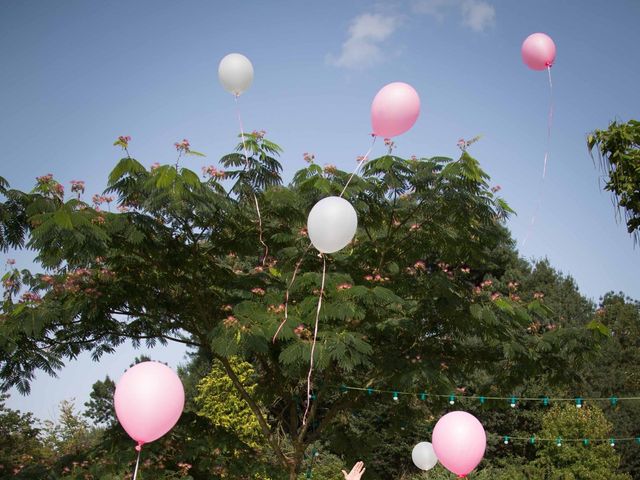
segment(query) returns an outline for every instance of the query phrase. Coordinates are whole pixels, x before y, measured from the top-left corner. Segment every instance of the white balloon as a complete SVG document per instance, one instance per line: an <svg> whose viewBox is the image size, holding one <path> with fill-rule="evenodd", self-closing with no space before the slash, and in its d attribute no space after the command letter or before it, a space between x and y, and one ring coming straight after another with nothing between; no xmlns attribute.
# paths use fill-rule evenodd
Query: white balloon
<svg viewBox="0 0 640 480"><path fill-rule="evenodd" d="M316 203L310 212L308 218L307 226L309 238L316 249L323 253L333 253L343 248L352 241L357 229L357 213L351 204L346 200L340 197L332 196L323 199Z"/></svg>
<svg viewBox="0 0 640 480"><path fill-rule="evenodd" d="M224 88L235 95L239 95L248 89L251 85L253 81L254 73L253 67L249 59L243 55L238 53L232 53L227 55L220 61L218 71L219 80Z"/></svg>
<svg viewBox="0 0 640 480"><path fill-rule="evenodd" d="M431 443L427 442L420 442L413 448L412 453L412 459L415 465L422 470L430 470L437 464L438 460L435 453Z"/></svg>

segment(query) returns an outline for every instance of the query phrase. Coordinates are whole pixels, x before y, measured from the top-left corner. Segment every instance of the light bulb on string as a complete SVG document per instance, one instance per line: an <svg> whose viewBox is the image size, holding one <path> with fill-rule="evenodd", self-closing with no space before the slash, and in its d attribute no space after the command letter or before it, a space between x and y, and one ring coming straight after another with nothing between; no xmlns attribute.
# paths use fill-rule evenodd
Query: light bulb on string
<svg viewBox="0 0 640 480"><path fill-rule="evenodd" d="M557 447L561 447L562 445L562 439L561 437L557 437L556 442Z"/></svg>
<svg viewBox="0 0 640 480"><path fill-rule="evenodd" d="M503 442L505 445L509 444L509 436L505 435L503 438Z"/></svg>
<svg viewBox="0 0 640 480"><path fill-rule="evenodd" d="M609 443L611 447L615 447L615 439L611 438L610 437Z"/></svg>
<svg viewBox="0 0 640 480"><path fill-rule="evenodd" d="M582 442L584 446L588 446L589 444L589 440L590 439L586 438L582 440L584 441Z"/></svg>
<svg viewBox="0 0 640 480"><path fill-rule="evenodd" d="M449 397L449 403L450 405L454 405L455 403L455 397L456 399L455 395L451 394Z"/></svg>
<svg viewBox="0 0 640 480"><path fill-rule="evenodd" d="M393 400L397 402L398 400L399 402L399 396L398 392L393 392Z"/></svg>
<svg viewBox="0 0 640 480"><path fill-rule="evenodd" d="M577 397L575 400L575 404L577 408L582 408L583 403L583 399L581 397Z"/></svg>
<svg viewBox="0 0 640 480"><path fill-rule="evenodd" d="M517 403L517 398L514 396L512 396L510 402L510 404L511 408L515 408Z"/></svg>

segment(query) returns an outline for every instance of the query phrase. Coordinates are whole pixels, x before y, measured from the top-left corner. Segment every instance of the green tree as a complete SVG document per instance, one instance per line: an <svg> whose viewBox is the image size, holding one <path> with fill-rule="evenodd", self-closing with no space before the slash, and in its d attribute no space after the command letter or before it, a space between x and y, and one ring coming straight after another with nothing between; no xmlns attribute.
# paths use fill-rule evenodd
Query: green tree
<svg viewBox="0 0 640 480"><path fill-rule="evenodd" d="M637 395L640 390L640 372L638 368L640 361L640 302L629 299L622 294L607 293L601 300L599 307L594 316L607 328L610 333L593 363L583 365L581 370L583 378L583 391L593 396L615 399L606 403L604 410L607 417L612 423L616 434L623 437L640 437L640 405L636 402L626 402L622 404L615 401L616 397ZM630 473L636 478L640 478L640 462L637 445L622 443L617 448L622 454L622 469Z"/></svg>
<svg viewBox="0 0 640 480"><path fill-rule="evenodd" d="M218 364L252 412L275 458L291 480L296 478L312 445L368 401L366 392L340 389L341 384L420 391L425 388L448 391L468 381L477 371L482 371L484 388L512 388L533 372L546 369L562 379L575 355L591 348L592 333L584 330L580 342L567 343L556 331L527 331L531 322L550 313L538 299L525 301L494 290L490 279L501 279L509 264L503 255L513 247L503 223L511 209L489 189L488 177L467 151L457 160L442 157L402 159L391 154L371 160L346 188L349 174L330 166L323 169L314 163L296 173L290 186L281 185L278 148L258 132L246 136L251 157L241 170L239 153L223 158L225 164L239 167L229 175L237 181L228 193L218 181L224 174L209 166L205 180L178 164L147 168L127 154L111 172L106 193L117 198L119 213L105 211L76 197L65 201L52 177L41 177L27 200L29 247L34 250L45 274L21 273L22 282L32 293L18 301L13 294L5 296L0 327L0 374L6 388L14 384L25 393L36 369L53 373L67 360L88 349L96 360L128 339L136 345L178 341L193 348L212 365ZM324 259L309 252L305 223L309 209L321 198L343 192L359 213L359 229L353 244ZM307 373L324 260L327 270L315 360L311 408L304 424ZM256 389L250 392L239 377L231 357L249 362L256 373ZM288 316L276 340L271 341L284 317L286 294ZM296 281L292 282L296 265L300 266ZM260 238L270 247L267 257ZM256 215L256 200L262 213Z"/></svg>
<svg viewBox="0 0 640 480"><path fill-rule="evenodd" d="M613 480L623 480L632 478L625 474L616 473L620 460L619 454L609 444L608 440L611 436L612 426L599 408L592 406L586 406L580 409L567 404L560 406L553 406L543 417L543 425L539 435L545 438L584 438L591 439L586 447L582 442L572 443L564 443L559 447L553 442L545 442L538 450L536 459L528 469L531 478L567 480L599 480L605 478Z"/></svg>
<svg viewBox="0 0 640 480"><path fill-rule="evenodd" d="M0 398L0 478L6 478L20 473L29 465L40 462L47 456L46 451L40 439L40 430L36 425L36 421L31 413L23 413L6 407L5 402L8 396L3 394Z"/></svg>
<svg viewBox="0 0 640 480"><path fill-rule="evenodd" d="M95 437L95 433L90 427L88 423L76 411L75 405L73 401L63 400L60 404L59 418L57 422L49 421L44 421L44 440L55 453L59 456L78 456L84 453L91 445Z"/></svg>
<svg viewBox="0 0 640 480"><path fill-rule="evenodd" d="M607 130L596 130L588 136L587 143L590 153L595 149L600 157L601 168L606 177L604 189L611 192L617 201L618 206L624 210L628 232L634 236L634 240L638 242L640 229L640 167L640 122L636 120L631 120L626 123L611 122Z"/></svg>
<svg viewBox="0 0 640 480"><path fill-rule="evenodd" d="M92 420L95 425L104 425L109 426L116 423L115 413L113 407L113 396L115 392L115 382L107 375L104 380L95 382L90 393L90 400L84 404L86 408L85 409L84 415Z"/></svg>

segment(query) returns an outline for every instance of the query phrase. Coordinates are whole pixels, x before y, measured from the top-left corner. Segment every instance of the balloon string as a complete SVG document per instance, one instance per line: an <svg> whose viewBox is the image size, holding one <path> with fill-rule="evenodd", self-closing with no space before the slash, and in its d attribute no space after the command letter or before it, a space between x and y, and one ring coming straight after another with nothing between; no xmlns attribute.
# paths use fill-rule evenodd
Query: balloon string
<svg viewBox="0 0 640 480"><path fill-rule="evenodd" d="M269 249L263 238L263 228L261 214L257 197L252 188L252 194L254 201L257 214L259 233L259 241L264 248L264 253L262 261L262 266L264 267L268 254ZM245 136L242 118L238 100L239 95L237 93L234 97L236 108L236 112L238 119L242 141L244 157L245 157L245 168L249 168L249 159L245 141Z"/></svg>
<svg viewBox="0 0 640 480"><path fill-rule="evenodd" d="M319 253L323 260L323 267L321 285L318 301L315 320L314 333L310 358L310 365L307 380L307 395L305 412L303 418L303 425L306 425L306 422L311 402L311 388L312 384L311 381L314 364L314 355L317 339L319 319L324 292L326 273L326 258L324 254Z"/></svg>
<svg viewBox="0 0 640 480"><path fill-rule="evenodd" d="M546 149L544 157L543 170L540 189L534 211L524 239L522 243L523 248L525 246L532 233L535 222L540 210L543 198L544 184L546 177L547 165L549 156L551 135L553 120L554 107L553 86L551 74L551 66L547 66L550 94L547 128L547 132Z"/></svg>
<svg viewBox="0 0 640 480"><path fill-rule="evenodd" d="M296 264L294 270L293 275L287 287L285 294L284 317L275 333L271 342L275 343L277 337L281 330L288 320L288 307L290 292L290 290L294 282L302 262L306 254L310 248L312 244L310 242L305 249L301 257Z"/></svg>
<svg viewBox="0 0 640 480"><path fill-rule="evenodd" d="M138 453L137 456L136 464L132 480L136 480L138 472L139 467L139 463L141 454L141 446L140 442L136 448L136 449Z"/></svg>
<svg viewBox="0 0 640 480"><path fill-rule="evenodd" d="M340 197L342 197L351 181L360 169L362 165L366 162L376 142L377 136L373 135L373 139L371 144L368 150L365 155L361 157L355 169L350 176L347 181L340 194Z"/></svg>
<svg viewBox="0 0 640 480"><path fill-rule="evenodd" d="M310 365L307 378L307 393L306 406L303 418L303 425L306 425L307 417L311 403L311 398L312 376L314 364L314 356L317 339L318 328L324 290L326 275L326 258L321 252L320 255L323 260L323 267L320 294L319 295L316 313L314 329L314 334L311 351L310 360ZM353 178L367 160L375 144L377 136L372 134L373 138L371 144L364 156L359 160L357 165L345 184L339 196L342 197ZM285 310L287 307L285 304Z"/></svg>
<svg viewBox="0 0 640 480"><path fill-rule="evenodd" d="M553 121L553 111L554 107L553 96L553 86L551 74L551 66L547 66L548 76L550 91L550 100L548 116L547 129L547 148L545 153L543 171L543 181L546 176L547 162L549 154L551 134L552 127Z"/></svg>

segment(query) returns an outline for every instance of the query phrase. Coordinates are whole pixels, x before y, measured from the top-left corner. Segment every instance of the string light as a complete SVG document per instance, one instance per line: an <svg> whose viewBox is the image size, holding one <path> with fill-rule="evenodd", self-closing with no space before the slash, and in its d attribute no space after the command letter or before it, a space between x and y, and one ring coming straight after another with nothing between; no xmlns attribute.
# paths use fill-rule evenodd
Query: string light
<svg viewBox="0 0 640 480"><path fill-rule="evenodd" d="M574 402L577 408L581 408L585 401L608 401L613 405L617 405L618 401L633 401L640 400L640 397L575 397L571 398L531 397L506 397L474 396L476 395L458 397L452 393L447 395L441 394L431 394L424 391L419 393L396 390L382 390L369 387L364 388L341 385L339 388L341 392L345 393L351 390L367 392L370 397L375 393L384 393L391 394L394 401L399 401L399 395L410 395L425 400L429 397L440 398L448 398L449 404L454 405L457 398L466 399L477 399L482 405L488 400L507 400L514 406L521 401L542 401L543 405L547 406L552 402ZM497 437L506 445L518 441L525 441L532 445L542 442L554 442L557 447L561 447L566 443L581 444L586 447L594 443L608 443L612 448L621 442L632 442L640 446L640 436L635 437L585 438L565 438L561 436L554 438L543 438L532 435L523 437L488 433L488 436Z"/></svg>
<svg viewBox="0 0 640 480"><path fill-rule="evenodd" d="M619 397L615 396L607 397L551 397L547 396L535 397L499 396L473 395L465 395L429 393L425 391L417 392L413 392L397 390L392 390L376 389L372 387L357 387L341 385L339 390L344 393L348 391L361 391L366 392L370 397L375 393L383 393L390 394L394 396L407 395L413 396L425 401L427 397L447 399L451 405L455 404L457 400L478 400L481 405L485 405L489 401L507 401L512 408L523 402L542 402L542 406L549 406L553 403L566 402L573 402L577 408L582 408L586 402L599 402L608 401L612 406L616 406L621 402L640 401L640 396L634 397Z"/></svg>
<svg viewBox="0 0 640 480"><path fill-rule="evenodd" d="M607 444L613 447L617 446L620 442L631 442L640 445L640 437L625 437L617 438L613 437L607 438L590 438L586 437L576 438L568 438L560 436L553 438L536 437L535 435L519 437L521 436L502 435L489 433L487 435L500 441L505 445L520 441L527 442L532 445L539 443L549 443L553 442L556 446L560 447L566 444L581 444L586 447L595 444Z"/></svg>
<svg viewBox="0 0 640 480"><path fill-rule="evenodd" d="M519 401L542 401L543 406L549 406L551 402L573 402L577 408L581 408L587 400L592 402L601 401L609 401L612 406L617 406L619 401L639 401L640 397L575 397L571 398L557 397L517 397L513 395L508 397L490 396L463 395L458 398L472 400L477 399L482 406L487 400L502 401L507 400L512 408L516 407ZM525 437L516 437L508 435L499 435L500 440L506 445L516 441L526 441L533 446L539 442L554 442L557 447L562 447L564 443L578 443L586 447L594 443L607 443L614 448L618 442L633 442L640 446L640 437L604 438L564 438L560 436L553 438L540 438L533 435ZM450 405L454 405L458 397L453 393L447 395L443 394L434 394L424 391L417 393L398 390L384 390L371 387L355 387L340 385L339 389L343 393L350 391L365 391L369 397L376 393L382 393L391 394L393 401L398 402L400 395L410 395L418 398L423 401L428 397L439 398L447 398ZM494 434L487 434L494 437Z"/></svg>

